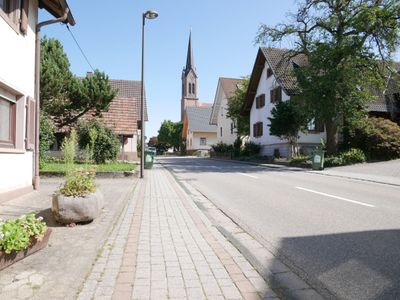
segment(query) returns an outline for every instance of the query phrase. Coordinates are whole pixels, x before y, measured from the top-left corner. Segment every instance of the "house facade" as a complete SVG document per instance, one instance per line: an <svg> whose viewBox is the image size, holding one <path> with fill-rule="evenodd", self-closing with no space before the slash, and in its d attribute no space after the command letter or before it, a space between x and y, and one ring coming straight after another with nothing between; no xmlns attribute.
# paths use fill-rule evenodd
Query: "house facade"
<svg viewBox="0 0 400 300"><path fill-rule="evenodd" d="M198 150L210 150L212 145L217 144L217 130L216 125L209 124L210 117L212 109L211 107L188 107L185 112L183 126L182 134L182 138L186 141L186 149L188 154L192 154Z"/></svg>
<svg viewBox="0 0 400 300"><path fill-rule="evenodd" d="M233 144L237 137L237 134L235 122L227 115L228 109L228 102L229 98L233 96L238 86L242 80L234 78L225 78L221 77L218 81L217 87L211 114L210 120L210 124L217 126L217 143Z"/></svg>
<svg viewBox="0 0 400 300"><path fill-rule="evenodd" d="M276 136L272 136L269 131L270 118L272 108L278 103L282 101L287 101L297 92L296 85L296 79L292 73L294 67L303 65L306 59L302 56L291 57L289 51L284 49L268 48L261 47L258 52L250 79L249 86L243 108L243 114L250 114L250 141L260 145L261 147L261 155L270 156L279 154L280 156L289 157L291 148L287 140L281 139ZM298 144L300 148L300 152L307 154L318 145L320 144L321 140L326 138L324 127L313 122L310 123L308 132L299 134Z"/></svg>
<svg viewBox="0 0 400 300"><path fill-rule="evenodd" d="M0 5L0 38L2 46L0 50L0 181L0 201L28 192L32 189L34 171L35 123L37 116L35 96L35 49L36 27L38 20L38 8L44 8L57 18L63 16L68 5L64 0L51 1L1 0ZM75 22L69 11L66 22L74 26Z"/></svg>
<svg viewBox="0 0 400 300"><path fill-rule="evenodd" d="M126 161L134 161L138 160L137 149L138 137L140 134L140 129L138 128L141 118L140 104L141 94L141 81L123 80L114 80L112 79L109 81L112 88L118 91L117 95L110 104L108 111L102 113L102 119L107 127L111 129L119 136L121 144L120 153L118 159ZM145 121L148 121L147 112L146 97L144 97L145 109Z"/></svg>

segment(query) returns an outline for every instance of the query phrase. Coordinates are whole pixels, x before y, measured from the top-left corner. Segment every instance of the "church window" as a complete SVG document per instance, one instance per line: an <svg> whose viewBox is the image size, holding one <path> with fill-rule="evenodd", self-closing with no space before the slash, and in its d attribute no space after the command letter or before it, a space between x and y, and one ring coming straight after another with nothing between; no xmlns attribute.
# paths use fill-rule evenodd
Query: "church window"
<svg viewBox="0 0 400 300"><path fill-rule="evenodd" d="M189 84L189 94L193 93L192 92L192 87L190 82Z"/></svg>
<svg viewBox="0 0 400 300"><path fill-rule="evenodd" d="M192 83L192 91L194 95L195 93L195 83Z"/></svg>

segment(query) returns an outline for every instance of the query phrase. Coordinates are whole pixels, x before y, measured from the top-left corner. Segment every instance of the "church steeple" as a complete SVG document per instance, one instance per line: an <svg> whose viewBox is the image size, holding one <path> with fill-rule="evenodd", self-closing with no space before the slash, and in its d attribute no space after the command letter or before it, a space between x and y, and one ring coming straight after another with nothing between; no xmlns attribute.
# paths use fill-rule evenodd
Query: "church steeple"
<svg viewBox="0 0 400 300"><path fill-rule="evenodd" d="M188 44L187 56L186 61L186 65L182 72L182 88L181 111L181 120L183 120L184 114L186 107L191 106L197 106L198 94L197 75L195 66L194 65L194 58L193 54L191 32L190 32Z"/></svg>
<svg viewBox="0 0 400 300"><path fill-rule="evenodd" d="M188 46L187 56L185 72L186 76L188 74L190 70L196 71L194 65L194 61L192 45L191 38L191 33L190 31Z"/></svg>

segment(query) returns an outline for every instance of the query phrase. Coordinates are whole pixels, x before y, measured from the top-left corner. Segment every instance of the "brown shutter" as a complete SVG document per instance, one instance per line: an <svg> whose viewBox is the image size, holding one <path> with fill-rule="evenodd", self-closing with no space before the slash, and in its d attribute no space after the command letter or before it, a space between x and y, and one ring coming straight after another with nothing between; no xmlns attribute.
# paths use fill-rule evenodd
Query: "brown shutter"
<svg viewBox="0 0 400 300"><path fill-rule="evenodd" d="M282 101L282 89L283 88L279 87L277 89L276 98L277 96L276 102L278 102L278 103Z"/></svg>
<svg viewBox="0 0 400 300"><path fill-rule="evenodd" d="M36 100L30 97L27 97L27 108L26 129L26 149L29 150L34 150L35 142L35 124L36 104Z"/></svg>
<svg viewBox="0 0 400 300"><path fill-rule="evenodd" d="M265 94L262 94L261 97L261 107L264 107L265 105Z"/></svg>
<svg viewBox="0 0 400 300"><path fill-rule="evenodd" d="M275 99L275 90L273 89L274 90L270 90L270 102L273 103L274 103Z"/></svg>
<svg viewBox="0 0 400 300"><path fill-rule="evenodd" d="M20 29L23 34L27 34L29 19L28 20L29 12L29 0L22 0L21 11L21 22Z"/></svg>

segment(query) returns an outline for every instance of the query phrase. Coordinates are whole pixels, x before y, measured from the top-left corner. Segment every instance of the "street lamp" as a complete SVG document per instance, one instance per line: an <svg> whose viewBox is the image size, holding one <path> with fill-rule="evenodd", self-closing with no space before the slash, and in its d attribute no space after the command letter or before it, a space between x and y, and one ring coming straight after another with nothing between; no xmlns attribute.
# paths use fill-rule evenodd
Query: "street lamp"
<svg viewBox="0 0 400 300"><path fill-rule="evenodd" d="M144 35L145 19L154 19L158 17L158 13L155 11L150 10L142 14L142 58L141 81L141 153L140 174L140 178L144 178L144 167L145 147L145 121L144 94Z"/></svg>

